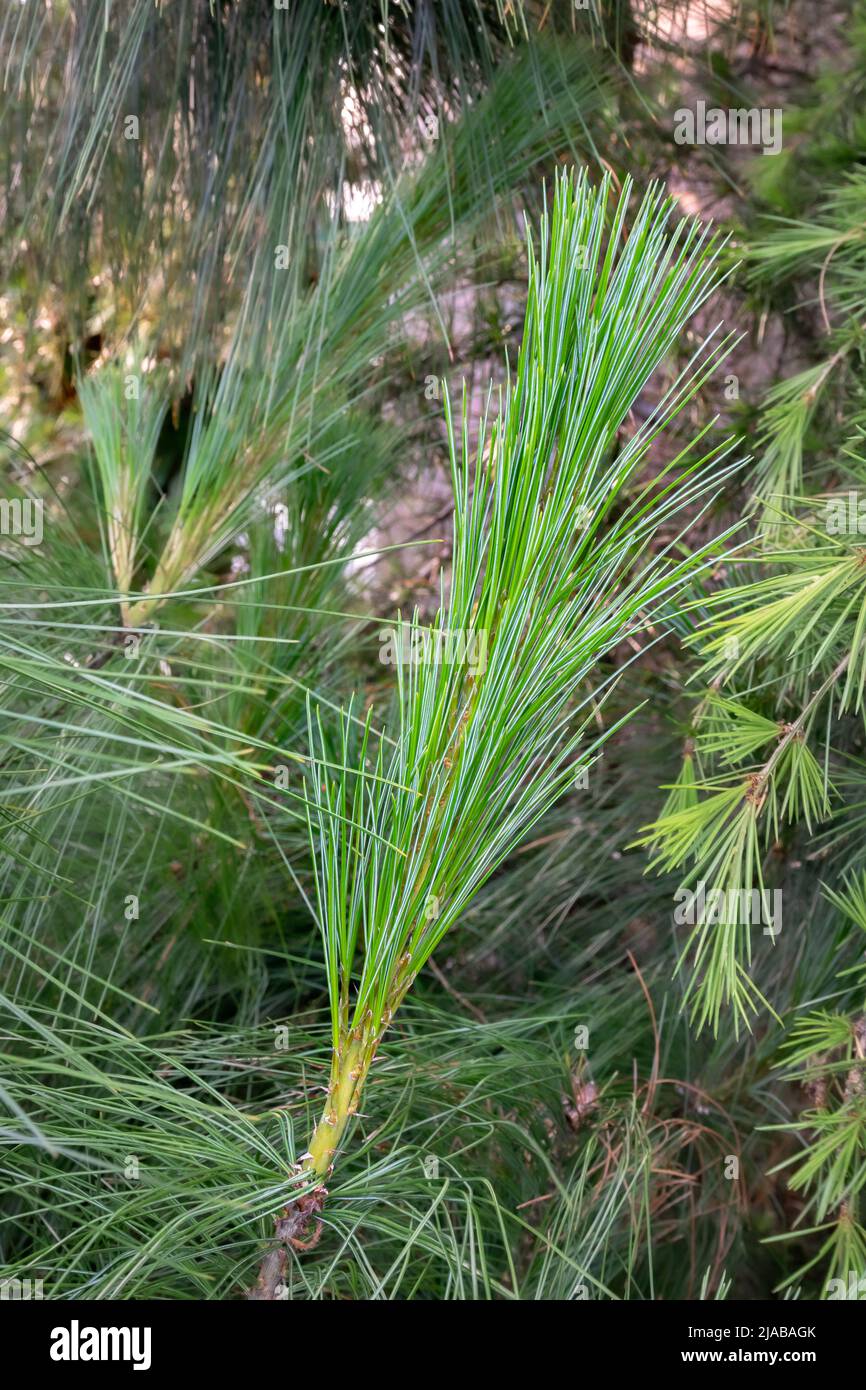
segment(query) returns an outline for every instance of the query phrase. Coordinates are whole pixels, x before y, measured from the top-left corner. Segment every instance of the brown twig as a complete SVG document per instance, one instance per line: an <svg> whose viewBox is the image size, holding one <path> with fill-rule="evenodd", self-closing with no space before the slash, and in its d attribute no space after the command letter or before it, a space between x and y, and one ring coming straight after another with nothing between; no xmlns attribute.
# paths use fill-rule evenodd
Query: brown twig
<svg viewBox="0 0 866 1390"><path fill-rule="evenodd" d="M320 1186L313 1191L298 1198L284 1207L281 1216L275 1218L275 1236L280 1245L265 1255L261 1262L256 1282L245 1294L248 1301L278 1301L282 1295L288 1258L287 1247L302 1251L313 1249L321 1238L323 1225L317 1214L322 1210L327 1194L326 1189ZM306 1238L310 1225L315 1220L315 1229L311 1238Z"/></svg>

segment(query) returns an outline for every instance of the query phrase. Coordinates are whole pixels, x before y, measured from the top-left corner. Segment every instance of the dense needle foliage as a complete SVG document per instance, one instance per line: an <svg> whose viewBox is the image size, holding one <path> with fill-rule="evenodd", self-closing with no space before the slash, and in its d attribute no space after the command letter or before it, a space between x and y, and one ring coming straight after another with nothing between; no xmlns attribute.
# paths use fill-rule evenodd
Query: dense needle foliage
<svg viewBox="0 0 866 1390"><path fill-rule="evenodd" d="M862 372L866 316L866 8L852 0L811 46L807 5L662 3L331 3L324 0L28 0L0 16L0 426L4 477L0 523L0 1279L42 1279L48 1298L689 1299L866 1296L866 878L861 851L866 801L866 453ZM675 112L700 100L722 107L783 110L780 152L675 137Z"/></svg>

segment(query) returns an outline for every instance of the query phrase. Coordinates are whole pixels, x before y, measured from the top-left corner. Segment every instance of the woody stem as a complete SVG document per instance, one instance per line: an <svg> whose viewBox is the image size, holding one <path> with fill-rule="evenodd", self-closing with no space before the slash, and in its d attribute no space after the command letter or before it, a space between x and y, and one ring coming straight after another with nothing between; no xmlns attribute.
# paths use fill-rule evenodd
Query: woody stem
<svg viewBox="0 0 866 1390"><path fill-rule="evenodd" d="M321 1180L325 1179L333 1163L334 1155L350 1117L357 1109L365 1079L375 1050L376 1039L360 1030L341 1038L333 1057L327 1099L322 1115L313 1132L304 1166L311 1173Z"/></svg>

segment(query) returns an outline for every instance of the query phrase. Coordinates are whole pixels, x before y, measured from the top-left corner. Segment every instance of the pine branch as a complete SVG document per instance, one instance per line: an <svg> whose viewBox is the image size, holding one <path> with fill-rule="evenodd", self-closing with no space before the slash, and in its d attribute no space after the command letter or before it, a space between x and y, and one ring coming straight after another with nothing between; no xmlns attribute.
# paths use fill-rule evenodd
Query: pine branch
<svg viewBox="0 0 866 1390"><path fill-rule="evenodd" d="M397 660L397 725L375 745L368 719L353 759L350 718L344 722L339 748L330 756L322 724L310 717L310 739L328 760L357 769L353 784L317 776L311 787L310 837L317 870L318 913L330 996L333 1046L328 1099L301 1165L301 1179L320 1184L326 1179L385 1032L421 968L486 880L563 792L607 736L597 734L586 747L585 686L599 696L598 661L624 639L670 611L680 589L705 562L702 553L671 563L664 553L646 557L660 520L717 482L715 470L654 480L629 502L626 493L650 438L657 437L690 393L680 381L649 425L612 459L608 452L632 401L714 282L714 248L693 224L667 230L671 207L654 188L646 194L627 233L628 185L607 219L609 180L593 193L585 176L575 180L557 180L552 216L542 220L538 254L530 243L529 305L516 374L491 425L484 420L474 466L469 459L465 398L461 449L447 402L455 508L454 561L449 598L430 629L400 622L395 632L423 651L420 660ZM605 500L581 527L586 498ZM438 643L459 636L463 646L442 656ZM604 524L618 496L626 503L620 516Z"/></svg>

